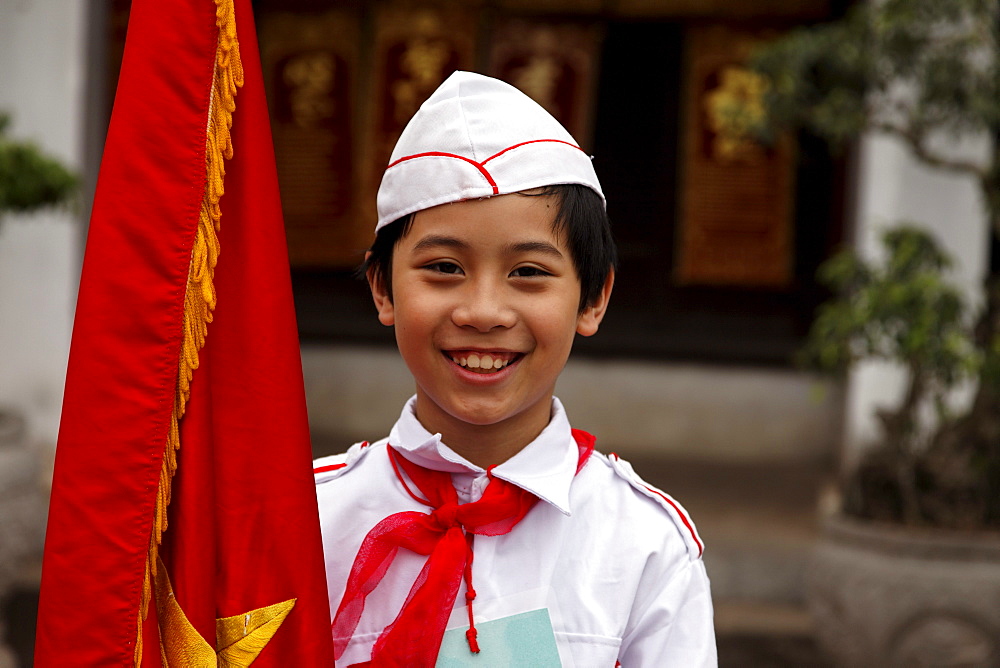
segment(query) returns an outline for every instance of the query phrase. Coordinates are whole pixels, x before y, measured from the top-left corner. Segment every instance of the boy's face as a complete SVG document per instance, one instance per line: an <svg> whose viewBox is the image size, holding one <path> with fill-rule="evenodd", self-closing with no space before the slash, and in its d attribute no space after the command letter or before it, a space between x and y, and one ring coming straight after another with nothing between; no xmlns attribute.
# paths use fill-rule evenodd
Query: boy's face
<svg viewBox="0 0 1000 668"><path fill-rule="evenodd" d="M417 384L417 416L428 431L444 433L446 442L458 445L462 439L475 437L477 428L498 425L532 440L548 422L554 384L568 357L575 334L593 335L602 319L614 278L610 276L600 299L579 312L580 285L569 250L552 225L558 203L553 197L514 194L437 206L417 213L409 231L395 246L392 264L393 301L380 286L372 285L381 323L394 326L399 350Z"/></svg>

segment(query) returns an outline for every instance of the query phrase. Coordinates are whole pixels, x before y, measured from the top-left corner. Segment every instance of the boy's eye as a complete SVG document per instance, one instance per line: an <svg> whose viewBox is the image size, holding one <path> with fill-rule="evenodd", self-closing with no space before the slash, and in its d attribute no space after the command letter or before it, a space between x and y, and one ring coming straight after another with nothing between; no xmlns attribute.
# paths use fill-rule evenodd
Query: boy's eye
<svg viewBox="0 0 1000 668"><path fill-rule="evenodd" d="M536 266L523 266L515 269L511 272L511 276L516 277L529 277L546 276L550 273Z"/></svg>
<svg viewBox="0 0 1000 668"><path fill-rule="evenodd" d="M443 262L437 262L426 265L425 268L438 273L447 274L458 274L462 272L459 266L451 262L441 261Z"/></svg>

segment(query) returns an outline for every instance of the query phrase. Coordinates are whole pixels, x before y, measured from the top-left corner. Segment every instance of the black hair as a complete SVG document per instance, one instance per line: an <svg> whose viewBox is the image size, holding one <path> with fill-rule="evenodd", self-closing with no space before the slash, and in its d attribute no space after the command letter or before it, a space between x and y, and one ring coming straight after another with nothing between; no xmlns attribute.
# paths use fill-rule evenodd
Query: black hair
<svg viewBox="0 0 1000 668"><path fill-rule="evenodd" d="M559 184L546 186L531 192L516 193L525 196L555 196L558 200L558 208L553 223L554 232L563 235L581 284L580 312L597 301L611 270L617 268L617 252L610 228L610 222L601 197L589 187L577 184ZM385 226L378 232L367 257L359 269L359 275L369 275L375 284L384 285L388 299L392 300L391 270L393 253L396 245L408 232L412 224L414 214L409 214Z"/></svg>

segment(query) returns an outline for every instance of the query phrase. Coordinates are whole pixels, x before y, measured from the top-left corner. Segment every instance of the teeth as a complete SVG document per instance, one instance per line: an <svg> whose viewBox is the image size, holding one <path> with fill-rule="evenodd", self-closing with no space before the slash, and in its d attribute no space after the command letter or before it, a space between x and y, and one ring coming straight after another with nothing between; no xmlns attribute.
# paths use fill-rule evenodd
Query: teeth
<svg viewBox="0 0 1000 668"><path fill-rule="evenodd" d="M481 356L476 354L470 354L467 358L451 357L453 362L469 369L478 369L484 372L502 369L510 363L510 360L504 360L499 357L495 358L491 355L485 354Z"/></svg>

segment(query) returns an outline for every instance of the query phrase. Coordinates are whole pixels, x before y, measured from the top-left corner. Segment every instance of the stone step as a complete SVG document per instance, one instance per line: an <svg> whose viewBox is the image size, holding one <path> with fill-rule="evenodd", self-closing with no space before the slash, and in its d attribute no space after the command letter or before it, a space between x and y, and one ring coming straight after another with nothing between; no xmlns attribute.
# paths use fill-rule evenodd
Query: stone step
<svg viewBox="0 0 1000 668"><path fill-rule="evenodd" d="M710 577L717 606L729 602L805 610L804 576L819 533L817 506L819 496L834 477L832 466L817 462L745 463L720 463L697 461L680 461L620 452L647 481L672 495L685 506L694 520L706 546L704 560Z"/></svg>

